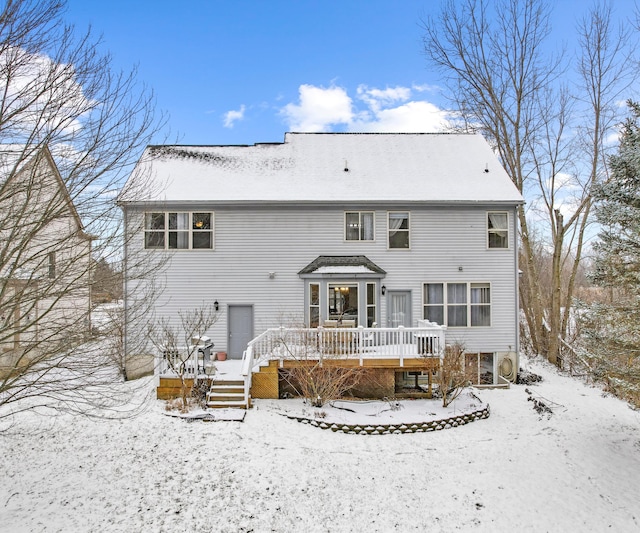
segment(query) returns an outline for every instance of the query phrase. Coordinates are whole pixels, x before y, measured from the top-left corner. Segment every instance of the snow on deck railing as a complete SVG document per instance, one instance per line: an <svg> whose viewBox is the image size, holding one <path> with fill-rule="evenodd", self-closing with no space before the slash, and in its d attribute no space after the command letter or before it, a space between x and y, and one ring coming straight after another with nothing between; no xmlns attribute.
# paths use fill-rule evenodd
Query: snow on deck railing
<svg viewBox="0 0 640 533"><path fill-rule="evenodd" d="M405 358L428 357L442 357L445 349L445 327L426 321L420 321L419 327L410 328L365 328L361 326L356 328L330 327L306 328L271 328L250 342L252 361L247 363L253 365L253 361L277 359L281 360L324 359L357 359L362 366L364 359L387 358L399 359L401 367Z"/></svg>
<svg viewBox="0 0 640 533"><path fill-rule="evenodd" d="M159 350L158 358L159 360L158 366L160 375L178 375L184 365L184 376L190 378L194 376L194 369L201 370L198 367L198 351L194 350L187 358L189 348L180 346L172 349L165 349ZM202 371L204 374L204 367Z"/></svg>
<svg viewBox="0 0 640 533"><path fill-rule="evenodd" d="M294 360L355 359L362 365L364 359L399 359L399 366L404 366L404 358L431 357L443 358L445 346L445 335L446 327L426 321L418 321L418 327L378 328L365 328L361 326L356 328L336 327L301 328L270 328L248 343L247 349L243 353L242 372L245 382L245 398L247 402L251 385L253 370L262 362L273 360ZM195 373L204 377L204 369L196 349L185 365L185 377L194 377ZM171 358L175 369L179 358L179 354L166 351L159 357L159 368L161 376L174 374L167 359Z"/></svg>

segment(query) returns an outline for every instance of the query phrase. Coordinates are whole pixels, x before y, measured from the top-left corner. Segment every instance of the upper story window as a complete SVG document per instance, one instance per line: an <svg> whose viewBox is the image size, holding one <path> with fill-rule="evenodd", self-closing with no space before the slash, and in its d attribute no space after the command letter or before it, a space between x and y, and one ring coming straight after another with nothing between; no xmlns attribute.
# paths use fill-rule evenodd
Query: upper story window
<svg viewBox="0 0 640 533"><path fill-rule="evenodd" d="M388 212L388 247L395 249L408 249L410 244L409 233L409 212Z"/></svg>
<svg viewBox="0 0 640 533"><path fill-rule="evenodd" d="M345 240L352 241L374 241L374 212L345 212Z"/></svg>
<svg viewBox="0 0 640 533"><path fill-rule="evenodd" d="M488 248L504 249L509 247L508 212L489 212L487 215Z"/></svg>
<svg viewBox="0 0 640 533"><path fill-rule="evenodd" d="M145 239L144 244L146 249L213 249L213 213L207 212L153 212L145 214Z"/></svg>
<svg viewBox="0 0 640 533"><path fill-rule="evenodd" d="M491 296L489 283L425 283L423 294L423 318L450 327L479 327L491 325Z"/></svg>
<svg viewBox="0 0 640 533"><path fill-rule="evenodd" d="M53 280L56 276L56 253L54 252L49 252L48 255L48 277Z"/></svg>

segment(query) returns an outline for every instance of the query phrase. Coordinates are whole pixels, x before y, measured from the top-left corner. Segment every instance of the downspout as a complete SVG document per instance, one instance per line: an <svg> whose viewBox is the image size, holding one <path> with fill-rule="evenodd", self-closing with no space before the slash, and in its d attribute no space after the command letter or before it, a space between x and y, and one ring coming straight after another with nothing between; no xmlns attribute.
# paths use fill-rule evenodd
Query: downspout
<svg viewBox="0 0 640 533"><path fill-rule="evenodd" d="M128 263L127 259L128 241L128 220L127 211L122 203L120 206L123 212L124 239L123 246L123 295L123 323L122 327L123 337L123 362L126 370L128 351L127 341L128 337L127 331L128 325Z"/></svg>
<svg viewBox="0 0 640 533"><path fill-rule="evenodd" d="M514 257L515 294L515 355L516 365L515 374L517 379L518 372L520 365L520 329L519 288L520 277L518 245L519 239L517 230L518 212L518 207L516 206L513 213Z"/></svg>

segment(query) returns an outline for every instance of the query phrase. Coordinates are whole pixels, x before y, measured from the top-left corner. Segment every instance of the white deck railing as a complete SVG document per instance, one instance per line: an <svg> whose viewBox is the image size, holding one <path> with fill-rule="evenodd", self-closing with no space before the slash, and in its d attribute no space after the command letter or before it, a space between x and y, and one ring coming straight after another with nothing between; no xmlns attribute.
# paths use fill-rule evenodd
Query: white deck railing
<svg viewBox="0 0 640 533"><path fill-rule="evenodd" d="M446 327L425 321L419 321L418 327L406 328L402 327L394 328L322 328L270 328L249 342L243 354L242 367L245 401L248 402L253 374L260 364L277 359L282 365L285 360L334 360L357 360L361 366L365 359L398 359L398 366L403 367L405 358L442 358L445 350L445 335ZM196 349L185 365L185 377L204 376L204 362L201 354ZM180 361L180 355L166 350L160 357L159 368L161 376L173 374L168 358L172 358L173 368L177 367Z"/></svg>
<svg viewBox="0 0 640 533"><path fill-rule="evenodd" d="M361 365L364 359L378 359L391 358L400 360L400 367L404 358L429 357L442 357L445 349L445 327L425 322L413 328L322 328L271 328L248 343L252 362L274 360L343 359L358 359ZM247 361L247 371L252 365Z"/></svg>
<svg viewBox="0 0 640 533"><path fill-rule="evenodd" d="M158 361L157 365L160 376L178 376L182 371L185 378L192 378L196 376L206 377L211 368L211 356L206 357L202 350L195 347L178 346L172 349L167 349L159 350L157 357Z"/></svg>

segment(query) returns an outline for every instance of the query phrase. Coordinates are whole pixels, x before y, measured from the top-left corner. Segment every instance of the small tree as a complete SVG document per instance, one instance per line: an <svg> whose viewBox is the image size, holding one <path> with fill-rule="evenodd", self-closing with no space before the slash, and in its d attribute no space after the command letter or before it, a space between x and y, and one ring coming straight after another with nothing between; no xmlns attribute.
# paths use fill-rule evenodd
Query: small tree
<svg viewBox="0 0 640 533"><path fill-rule="evenodd" d="M464 361L464 346L459 343L446 346L437 377L438 386L442 394L443 407L447 407L450 403L454 401L470 383L469 375L465 368Z"/></svg>
<svg viewBox="0 0 640 533"><path fill-rule="evenodd" d="M282 328L280 337L277 342L282 356L292 362L292 366L284 369L283 374L284 378L294 390L314 407L321 407L326 403L341 397L358 385L364 373L364 368L357 366L346 366L341 362L342 358L336 355L331 348L333 339L328 339L325 333L343 333L345 339L351 334L337 331L309 330L298 328L288 329Z"/></svg>
<svg viewBox="0 0 640 533"><path fill-rule="evenodd" d="M152 342L163 355L168 368L180 378L180 396L182 403L181 411L185 412L189 411L189 397L191 389L187 382L188 377L191 373L190 363L193 363L193 387L198 384L197 351L200 347L193 343L194 339L199 338L218 321L218 315L213 306L204 305L198 308L186 311L178 311L180 325L176 327L166 318L161 319L155 326L150 326L149 337Z"/></svg>

